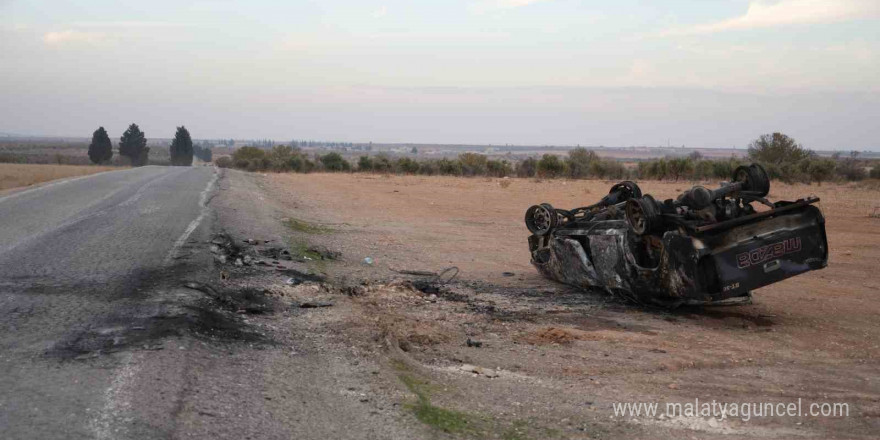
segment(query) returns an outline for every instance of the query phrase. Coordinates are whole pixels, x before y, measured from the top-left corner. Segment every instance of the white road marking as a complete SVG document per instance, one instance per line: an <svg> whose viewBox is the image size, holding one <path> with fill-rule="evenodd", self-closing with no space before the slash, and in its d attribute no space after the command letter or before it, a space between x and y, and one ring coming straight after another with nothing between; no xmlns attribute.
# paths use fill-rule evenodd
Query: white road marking
<svg viewBox="0 0 880 440"><path fill-rule="evenodd" d="M216 167L212 178L204 190L200 193L199 205L201 208L200 214L190 223L183 233L174 244L171 250L166 257L164 261L166 265L170 264L176 255L180 247L184 245L189 237L201 223L208 212L207 203L207 198L212 189L219 177Z"/></svg>
<svg viewBox="0 0 880 440"><path fill-rule="evenodd" d="M46 234L72 226L83 221L101 216L121 206L127 206L132 204L141 198L146 190L152 185L170 176L171 172L166 172L149 181L139 188L134 194L124 201L120 203L92 213L65 221L49 229L22 238L17 242L4 247L0 247L0 254L10 251L22 245ZM109 193L90 203L89 207L98 205L114 196L127 187L120 187ZM76 180L81 178L77 178L69 181ZM83 176L87 178L92 176Z"/></svg>
<svg viewBox="0 0 880 440"><path fill-rule="evenodd" d="M103 397L104 405L96 416L90 421L90 425L98 440L111 439L123 439L128 437L126 428L133 419L128 414L131 408L131 393L129 388L140 367L133 353L127 352L122 367L118 369L110 386L104 393ZM215 167L213 177L200 195L199 202L201 209L199 216L190 223L184 232L175 243L165 260L165 264L170 263L177 251L199 225L207 214L207 198L219 176Z"/></svg>
<svg viewBox="0 0 880 440"><path fill-rule="evenodd" d="M100 411L89 423L98 440L121 439L127 438L127 434L124 430L131 418L126 415L131 406L131 394L129 388L131 381L138 372L139 366L135 361L133 353L129 352L125 355L122 366L117 372L110 386L104 393L103 398L104 404Z"/></svg>

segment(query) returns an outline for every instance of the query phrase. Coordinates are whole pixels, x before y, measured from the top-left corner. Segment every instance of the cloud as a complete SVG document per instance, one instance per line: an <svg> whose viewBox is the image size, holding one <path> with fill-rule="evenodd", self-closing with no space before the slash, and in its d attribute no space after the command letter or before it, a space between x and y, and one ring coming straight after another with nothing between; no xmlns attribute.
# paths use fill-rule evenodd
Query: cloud
<svg viewBox="0 0 880 440"><path fill-rule="evenodd" d="M479 0L472 3L467 7L471 12L478 13L483 13L496 10L509 9L521 7L548 0Z"/></svg>
<svg viewBox="0 0 880 440"><path fill-rule="evenodd" d="M640 85L657 77L658 73L657 69L648 61L643 59L637 59L632 62L628 73L624 78L624 82Z"/></svg>
<svg viewBox="0 0 880 440"><path fill-rule="evenodd" d="M880 17L880 1L874 0L782 0L774 2L766 0L751 0L745 15L713 23L701 24L684 27L672 28L662 32L661 35L687 35L704 34L735 30L775 27L789 25L831 23L859 19Z"/></svg>
<svg viewBox="0 0 880 440"><path fill-rule="evenodd" d="M383 17L387 15L387 7L383 5L378 9L372 12L371 15L374 18L379 18Z"/></svg>
<svg viewBox="0 0 880 440"><path fill-rule="evenodd" d="M73 30L64 30L66 31L48 32L43 35L43 42L49 45L57 45L69 43L83 43L92 44L100 42L106 39L106 34L99 32L88 32Z"/></svg>
<svg viewBox="0 0 880 440"><path fill-rule="evenodd" d="M43 36L43 42L48 45L77 44L99 44L132 33L144 33L159 29L169 30L196 26L192 23L157 21L90 21L88 22L75 22L67 24L70 29L46 32Z"/></svg>
<svg viewBox="0 0 880 440"><path fill-rule="evenodd" d="M79 22L73 23L73 27L81 27L86 28L90 27L95 28L172 28L189 27L194 26L189 23L157 21L98 21L96 22Z"/></svg>

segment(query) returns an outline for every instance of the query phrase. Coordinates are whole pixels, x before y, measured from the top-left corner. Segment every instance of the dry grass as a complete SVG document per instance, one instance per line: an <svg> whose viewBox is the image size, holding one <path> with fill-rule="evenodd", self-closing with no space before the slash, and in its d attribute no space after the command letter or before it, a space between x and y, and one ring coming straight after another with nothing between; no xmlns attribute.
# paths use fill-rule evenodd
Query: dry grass
<svg viewBox="0 0 880 440"><path fill-rule="evenodd" d="M119 169L114 167L98 166L58 165L28 164L5 164L0 164L0 191L14 188L30 186L39 183L59 179L87 175L110 170Z"/></svg>

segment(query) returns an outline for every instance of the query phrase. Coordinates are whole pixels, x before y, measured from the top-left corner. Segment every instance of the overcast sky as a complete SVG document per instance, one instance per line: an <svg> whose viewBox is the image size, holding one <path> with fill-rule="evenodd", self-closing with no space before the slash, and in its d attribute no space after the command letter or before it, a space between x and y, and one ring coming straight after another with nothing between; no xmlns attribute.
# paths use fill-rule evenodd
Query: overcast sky
<svg viewBox="0 0 880 440"><path fill-rule="evenodd" d="M0 0L0 132L34 135L88 136L101 124L116 138L130 122L137 122L149 137L172 138L175 125L186 124L195 138L259 138L389 142L606 145L686 145L690 147L742 147L763 132L783 131L812 149L880 149L880 0L446 0L429 1L399 0L232 1L218 0L82 1Z"/></svg>

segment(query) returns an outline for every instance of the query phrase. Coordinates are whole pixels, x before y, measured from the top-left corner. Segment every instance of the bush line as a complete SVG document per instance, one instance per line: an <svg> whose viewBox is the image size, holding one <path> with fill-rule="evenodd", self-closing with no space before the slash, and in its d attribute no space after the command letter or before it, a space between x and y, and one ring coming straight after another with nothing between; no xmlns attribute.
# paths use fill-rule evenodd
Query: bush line
<svg viewBox="0 0 880 440"><path fill-rule="evenodd" d="M394 158L382 153L372 156L360 156L354 165L337 152L309 155L298 148L281 145L268 150L256 147L241 147L231 155L215 159L216 166L254 171L295 172L301 173L318 172L360 172L388 174L505 177L590 179L637 179L702 181L715 179L728 180L736 167L753 162L761 163L772 179L794 182L855 181L868 177L880 179L880 161L860 160L856 154L823 158L809 153L791 160L771 161L753 154L745 158L705 159L698 153L685 157L671 157L639 161L635 167L626 167L621 161L599 157L594 151L576 147L564 157L545 153L541 158L530 157L522 160L492 159L477 153L462 153L455 158L429 159L418 160L408 157Z"/></svg>

